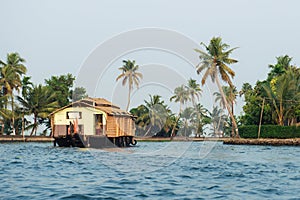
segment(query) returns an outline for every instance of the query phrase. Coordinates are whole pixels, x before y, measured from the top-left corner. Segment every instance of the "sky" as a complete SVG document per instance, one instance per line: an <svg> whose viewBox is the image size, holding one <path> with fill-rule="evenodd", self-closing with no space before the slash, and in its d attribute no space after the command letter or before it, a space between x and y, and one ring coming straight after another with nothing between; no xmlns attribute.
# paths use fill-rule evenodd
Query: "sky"
<svg viewBox="0 0 300 200"><path fill-rule="evenodd" d="M116 76L121 72L117 70L122 64L122 59L135 59L147 81L141 82L139 90L135 89L132 98L132 106L138 105L151 94L159 94L167 101L176 86L185 83L189 77L201 79L195 72L191 62L183 59L180 55L157 48L151 49L143 48L130 51L117 55L105 66L99 66L105 73L98 74L88 64L94 54L93 66L100 65L107 57L95 53L99 48L103 48L107 41L116 41L115 38L130 31L152 28L165 30L168 34L172 32L198 44L203 41L206 45L212 37L219 36L232 47L240 47L231 55L240 62L230 67L237 73L233 81L239 90L244 82L248 82L254 85L256 81L265 79L269 70L267 65L276 63L276 57L287 54L293 58L292 63L299 66L300 60L299 50L300 42L299 38L300 32L299 13L300 1L296 0L215 0L207 1L201 0L181 1L153 0L149 1L129 0L125 1L79 0L43 0L0 0L1 9L0 16L0 59L5 60L7 53L18 52L26 61L28 73L34 83L44 83L44 79L49 78L54 75L59 75L70 73L78 77L83 73L87 74L86 79L92 78L96 74L97 80L93 90L88 90L90 96L105 97L124 108L127 101L127 95L120 82L115 81ZM214 102L212 94L214 90L213 85L209 83L203 87L203 92L200 102L207 106L211 106ZM135 41L131 40L108 47L111 52ZM241 112L243 103L242 99L238 99L237 112ZM180 49L183 44L173 40L176 49ZM196 53L191 49L190 55L197 57ZM146 38L137 36L138 41Z"/></svg>

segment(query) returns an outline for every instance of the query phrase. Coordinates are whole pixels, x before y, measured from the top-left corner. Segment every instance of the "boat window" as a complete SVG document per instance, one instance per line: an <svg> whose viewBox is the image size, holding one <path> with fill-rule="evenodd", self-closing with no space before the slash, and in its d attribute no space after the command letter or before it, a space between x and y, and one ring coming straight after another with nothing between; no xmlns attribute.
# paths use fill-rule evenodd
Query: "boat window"
<svg viewBox="0 0 300 200"><path fill-rule="evenodd" d="M80 119L82 118L82 112L74 111L70 111L66 113L66 119L77 119L75 118Z"/></svg>

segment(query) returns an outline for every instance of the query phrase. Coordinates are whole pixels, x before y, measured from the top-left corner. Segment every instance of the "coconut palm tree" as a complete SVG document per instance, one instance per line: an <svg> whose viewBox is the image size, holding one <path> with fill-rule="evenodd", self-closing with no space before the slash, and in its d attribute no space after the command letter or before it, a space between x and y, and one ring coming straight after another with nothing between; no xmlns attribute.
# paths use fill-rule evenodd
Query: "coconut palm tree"
<svg viewBox="0 0 300 200"><path fill-rule="evenodd" d="M224 93L226 97L226 99L229 104L230 105L232 114L234 115L234 105L236 102L236 98L238 94L236 87L232 87L224 86L222 88ZM225 108L225 102L224 102L222 97L220 93L216 92L214 93L215 97L216 95L215 102L220 102L220 106L224 108ZM234 127L232 127L232 136L234 136ZM231 123L232 125L232 122Z"/></svg>
<svg viewBox="0 0 300 200"><path fill-rule="evenodd" d="M214 136L222 134L222 137L224 133L223 131L223 127L227 117L223 114L223 110L216 106L214 106L212 112L209 112L210 121L212 126L213 133L212 133Z"/></svg>
<svg viewBox="0 0 300 200"><path fill-rule="evenodd" d="M269 68L272 70L268 73L268 77L267 80L270 81L274 78L279 76L283 74L291 67L292 67L290 63L291 63L292 59L292 57L290 57L287 55L283 56L276 57L277 63L274 65L269 65Z"/></svg>
<svg viewBox="0 0 300 200"><path fill-rule="evenodd" d="M182 113L182 108L185 103L190 100L189 94L187 89L184 85L178 86L180 87L175 88L174 93L174 97L173 95L170 99L170 101L179 102L180 104L180 106L177 118L176 117L176 122L173 127L171 137L173 137L175 133L175 129L177 125L178 120L179 122L181 111Z"/></svg>
<svg viewBox="0 0 300 200"><path fill-rule="evenodd" d="M144 78L143 77L143 75L139 72L136 71L139 69L139 65L136 65L134 59L133 61L129 60L123 60L123 66L118 69L122 71L122 73L116 78L116 82L117 81L122 78L123 78L122 83L123 87L128 81L128 89L129 87L128 96L128 102L126 107L126 111L128 111L130 103L130 98L132 89L135 84L137 88L139 85L140 79Z"/></svg>
<svg viewBox="0 0 300 200"><path fill-rule="evenodd" d="M196 129L195 125L194 127L193 124L194 118L193 113L194 109L192 107L188 107L182 111L181 116L181 127L180 131L182 135L183 136L187 137L188 136L192 133L192 131Z"/></svg>
<svg viewBox="0 0 300 200"><path fill-rule="evenodd" d="M170 111L164 103L164 102L165 101L161 100L161 96L157 95L151 96L153 95L149 95L150 97L150 101L144 101L145 103L145 105L149 112L149 117L150 121L149 128L145 134L144 136L145 136L153 129L155 129L155 134L159 132L164 127Z"/></svg>
<svg viewBox="0 0 300 200"><path fill-rule="evenodd" d="M200 96L202 91L200 87L200 83L199 85L194 79L190 78L188 81L187 90L189 94L190 98L192 102L193 107L194 106L196 105L195 103L195 99L196 97L199 101Z"/></svg>
<svg viewBox="0 0 300 200"><path fill-rule="evenodd" d="M199 135L203 134L203 129L204 125L209 123L210 121L208 115L208 111L203 105L199 103L200 104L195 105L193 111L192 115L194 116L194 120L193 123L195 124L196 130L196 134L200 134Z"/></svg>
<svg viewBox="0 0 300 200"><path fill-rule="evenodd" d="M244 83L241 90L239 91L239 95L240 97L244 95L245 95L245 98L249 93L250 92L253 90L251 84L247 83Z"/></svg>
<svg viewBox="0 0 300 200"><path fill-rule="evenodd" d="M33 86L33 84L30 79L32 78L28 76L24 76L21 83L22 86L21 87L22 92L21 92L23 97L26 97L29 91Z"/></svg>
<svg viewBox="0 0 300 200"><path fill-rule="evenodd" d="M12 130L13 134L15 134L14 123L15 123L14 110L15 109L14 102L14 97L13 93L15 89L18 93L19 92L21 85L21 76L25 74L27 70L24 64L26 60L22 59L18 53L9 53L11 54L7 54L7 58L6 62L0 60L1 70L1 75L0 86L1 84L3 91L4 89L4 95L8 95L8 99L9 97L11 101L11 110L12 116L11 114Z"/></svg>
<svg viewBox="0 0 300 200"><path fill-rule="evenodd" d="M55 110L58 106L58 102L57 102L55 93L52 92L47 86L37 85L38 86L34 86L31 90L30 89L27 96L23 98L19 96L17 97L25 113L27 113L31 115L33 115L33 121L31 133L30 135L36 134L38 127L41 121L45 120L51 112Z"/></svg>
<svg viewBox="0 0 300 200"><path fill-rule="evenodd" d="M182 108L185 103L190 100L189 93L187 89L184 85L182 85L174 89L174 94L170 99L170 101L178 102L180 103L180 107L179 112L180 113L182 112Z"/></svg>
<svg viewBox="0 0 300 200"><path fill-rule="evenodd" d="M234 114L234 105L236 102L236 98L238 94L238 92L236 88L237 87L234 87L222 86L223 91L226 97L227 102L230 104L231 108L232 114ZM215 97L216 95L215 102L220 102L220 106L224 108L226 108L225 106L225 102L224 102L222 97L220 93L218 92L214 92Z"/></svg>
<svg viewBox="0 0 300 200"><path fill-rule="evenodd" d="M292 69L288 69L285 73L278 77L274 83L270 82L265 82L262 86L266 93L268 97L268 99L272 104L274 108L276 115L276 121L278 125L285 125L283 124L287 121L293 120L288 118L292 117L293 119L293 115L295 115L294 111L296 106L299 105L300 97L300 80ZM292 123L296 123L294 122L289 122Z"/></svg>
<svg viewBox="0 0 300 200"><path fill-rule="evenodd" d="M138 136L142 136L145 135L145 134L149 128L148 128L150 123L149 110L146 106L142 104L143 105L137 106L139 107L133 108L130 111L131 115L132 113L136 118L135 122L136 128L136 132Z"/></svg>
<svg viewBox="0 0 300 200"><path fill-rule="evenodd" d="M237 63L238 61L229 57L230 55L236 48L229 49L230 47L227 43L222 43L222 39L219 37L213 37L210 42L208 46L201 42L207 52L197 49L194 50L199 53L200 63L196 66L198 74L205 70L201 83L204 85L208 76L211 76L212 81L216 83L223 100L232 120L235 131L235 137L239 137L237 124L232 113L229 105L227 102L226 97L223 91L221 83L219 77L220 75L221 80L229 84L229 86L233 87L233 84L231 80L235 75L235 72L227 65Z"/></svg>

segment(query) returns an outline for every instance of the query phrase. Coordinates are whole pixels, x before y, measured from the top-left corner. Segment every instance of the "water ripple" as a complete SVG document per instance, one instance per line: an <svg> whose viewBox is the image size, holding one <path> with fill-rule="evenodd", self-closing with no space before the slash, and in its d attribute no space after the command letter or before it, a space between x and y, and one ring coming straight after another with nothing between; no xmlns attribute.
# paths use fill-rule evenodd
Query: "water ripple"
<svg viewBox="0 0 300 200"><path fill-rule="evenodd" d="M51 143L20 143L16 144L0 144L0 178L1 182L0 193L0 199L73 199L213 199L299 199L300 171L300 148L296 147L233 146L216 143L211 152L204 158L198 156L201 149L201 143L189 143L184 154L178 153L185 143L180 143L180 146L176 143L170 148L173 152L163 152L164 146L170 143L140 143L140 146L133 149L128 152L121 151L91 150L72 148L53 148ZM180 147L176 150L176 146Z"/></svg>

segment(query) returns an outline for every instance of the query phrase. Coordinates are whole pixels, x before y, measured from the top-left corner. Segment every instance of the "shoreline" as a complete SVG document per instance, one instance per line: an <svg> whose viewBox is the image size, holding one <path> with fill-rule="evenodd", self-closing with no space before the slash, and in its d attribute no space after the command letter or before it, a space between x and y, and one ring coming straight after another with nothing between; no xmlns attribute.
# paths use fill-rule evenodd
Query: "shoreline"
<svg viewBox="0 0 300 200"><path fill-rule="evenodd" d="M256 145L275 146L300 146L300 138L279 139L271 138L253 139L246 139L242 138L240 139L228 138L228 139L223 141L223 144L228 145Z"/></svg>
<svg viewBox="0 0 300 200"><path fill-rule="evenodd" d="M47 136L25 136L23 137L18 135L18 136L1 135L0 138L0 143L6 143L23 142L53 142L54 140L54 138Z"/></svg>
<svg viewBox="0 0 300 200"><path fill-rule="evenodd" d="M162 138L156 137L158 138L146 137L136 137L134 138L138 141L136 142L173 142L171 141L178 142L195 142L212 141L223 142L224 145L256 145L279 146L300 146L300 138L279 139L267 138L256 139L234 138L230 138L226 137L222 138L216 137L202 137L196 138L182 137L166 138ZM25 142L53 142L54 138L47 136L27 136L23 137L18 135L19 136L15 136L3 135L1 136L0 137L0 143L4 143Z"/></svg>

